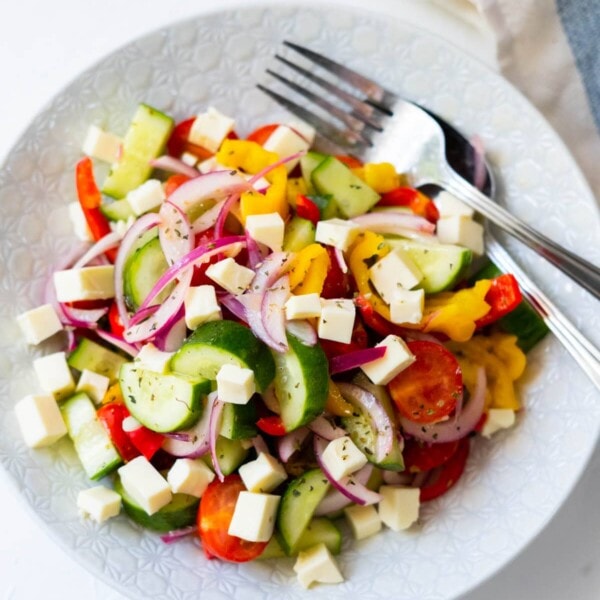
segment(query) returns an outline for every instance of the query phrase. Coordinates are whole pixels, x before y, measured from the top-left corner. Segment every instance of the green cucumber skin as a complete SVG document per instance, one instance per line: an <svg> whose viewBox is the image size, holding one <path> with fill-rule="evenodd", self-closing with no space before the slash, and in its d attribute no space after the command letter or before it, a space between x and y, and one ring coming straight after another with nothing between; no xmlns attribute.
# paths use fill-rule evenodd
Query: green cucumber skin
<svg viewBox="0 0 600 600"><path fill-rule="evenodd" d="M170 364L172 371L189 375L200 375L214 381L220 368L224 364L232 364L251 369L254 373L257 391L262 392L270 385L275 375L275 364L267 346L257 339L247 327L233 321L217 320L203 324L192 333L173 357Z"/></svg>
<svg viewBox="0 0 600 600"><path fill-rule="evenodd" d="M215 451L221 472L226 476L235 472L242 463L246 460L249 450L243 446L241 440L231 440L223 436L219 435L216 442ZM208 466L215 469L210 454L206 454L202 457Z"/></svg>
<svg viewBox="0 0 600 600"><path fill-rule="evenodd" d="M122 199L101 203L100 209L103 215L112 221L125 221L131 217L136 217L127 199Z"/></svg>
<svg viewBox="0 0 600 600"><path fill-rule="evenodd" d="M302 176L309 190L313 190L312 177L312 173L317 166L323 162L323 161L328 155L312 151L308 151L300 160L300 165Z"/></svg>
<svg viewBox="0 0 600 600"><path fill-rule="evenodd" d="M224 404L221 423L220 435L228 439L233 440L247 439L256 436L258 432L255 425L257 418L257 413L254 405L251 401L243 405L228 403Z"/></svg>
<svg viewBox="0 0 600 600"><path fill-rule="evenodd" d="M82 338L77 347L69 356L67 360L69 366L80 371L86 369L107 377L113 382L117 380L121 366L127 362L126 358L93 341L86 338Z"/></svg>
<svg viewBox="0 0 600 600"><path fill-rule="evenodd" d="M289 222L286 226L283 244L283 251L288 252L297 252L315 241L315 237L316 227L312 222L296 215Z"/></svg>

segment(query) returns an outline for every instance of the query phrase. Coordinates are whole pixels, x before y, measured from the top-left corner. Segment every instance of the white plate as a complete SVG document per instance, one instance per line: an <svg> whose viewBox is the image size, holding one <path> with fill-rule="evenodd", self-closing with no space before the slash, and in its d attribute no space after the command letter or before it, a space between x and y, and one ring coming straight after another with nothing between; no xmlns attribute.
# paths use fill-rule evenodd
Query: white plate
<svg viewBox="0 0 600 600"><path fill-rule="evenodd" d="M46 277L73 245L65 204L74 199L73 170L87 126L93 122L122 133L137 103L143 100L182 118L211 105L238 117L238 130L245 134L255 125L286 117L253 87L257 81L268 81L263 73L285 37L321 50L439 112L469 134L479 134L499 170L510 208L568 247L600 263L598 214L589 191L568 153L544 120L510 85L449 45L400 24L354 10L300 8L286 7L223 12L162 30L126 46L80 76L36 118L14 148L0 174L0 324L2 328L0 374L0 462L48 532L79 562L124 593L135 598L345 598L349 597L413 599L451 599L468 590L499 569L531 540L555 513L575 484L594 446L600 422L598 394L558 344L550 337L532 353L522 392L525 408L516 428L491 442L476 443L463 480L450 494L424 508L421 526L403 535L389 532L358 544L347 540L339 562L347 580L340 586L321 586L305 594L294 579L290 560L239 565L206 560L192 540L165 546L156 535L135 528L123 516L100 527L79 518L74 504L78 490L89 485L67 440L44 451L29 451L20 438L12 409L16 399L37 390L30 360L40 352L24 346L14 321L15 315L40 303ZM513 247L521 262L598 345L600 329L596 302L529 252Z"/></svg>

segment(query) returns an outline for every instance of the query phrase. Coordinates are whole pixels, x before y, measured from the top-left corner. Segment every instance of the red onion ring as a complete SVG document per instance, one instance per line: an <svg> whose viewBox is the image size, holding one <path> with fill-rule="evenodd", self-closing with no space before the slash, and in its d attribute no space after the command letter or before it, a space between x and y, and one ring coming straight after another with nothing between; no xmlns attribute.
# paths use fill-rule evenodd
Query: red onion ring
<svg viewBox="0 0 600 600"><path fill-rule="evenodd" d="M185 214L179 207L167 200L161 206L159 211L160 221L158 227L160 244L168 264L172 265L178 260L189 253L194 249L194 235L192 234L190 222Z"/></svg>
<svg viewBox="0 0 600 600"><path fill-rule="evenodd" d="M304 150L280 159L271 164L264 168L260 171L252 176L248 181L249 185L253 185L260 179L278 167L292 161L300 158L305 155L308 151Z"/></svg>
<svg viewBox="0 0 600 600"><path fill-rule="evenodd" d="M71 307L64 303L58 303L60 307L59 316L65 318L60 320L63 324L78 328L90 328L95 329L97 326L97 321L108 313L109 309L108 307L93 309L82 309Z"/></svg>
<svg viewBox="0 0 600 600"><path fill-rule="evenodd" d="M196 525L192 525L187 527L176 530L174 530L160 536L160 538L164 543L169 544L177 541L192 534L196 533L198 529Z"/></svg>
<svg viewBox="0 0 600 600"><path fill-rule="evenodd" d="M296 451L300 450L304 441L310 432L310 430L306 427L301 427L282 436L277 439L277 448L280 459L283 463L287 463L289 459Z"/></svg>
<svg viewBox="0 0 600 600"><path fill-rule="evenodd" d="M247 323L247 318L245 309L243 305L236 296L226 293L217 297L219 302L233 314L236 318L245 323Z"/></svg>
<svg viewBox="0 0 600 600"><path fill-rule="evenodd" d="M252 444L257 454L263 453L268 455L270 452L266 443L262 436L259 434L252 438Z"/></svg>
<svg viewBox="0 0 600 600"><path fill-rule="evenodd" d="M265 331L269 337L276 345L275 349L281 352L285 352L288 348L285 323L285 304L291 294L288 275L284 275L274 282L273 286L267 289L263 296L261 304L261 317Z"/></svg>
<svg viewBox="0 0 600 600"><path fill-rule="evenodd" d="M240 193L234 193L226 199L222 205L215 223L214 228L214 239L217 240L224 236L225 228L225 224L226 220L234 205L240 198Z"/></svg>
<svg viewBox="0 0 600 600"><path fill-rule="evenodd" d="M343 252L340 248L334 247L334 255L340 269L344 274L348 273L348 266L345 260L345 258Z"/></svg>
<svg viewBox="0 0 600 600"><path fill-rule="evenodd" d="M109 332L100 329L96 329L96 334L102 339L108 342L119 349L133 357L137 356L139 351L137 347L133 345L128 343L121 337Z"/></svg>
<svg viewBox="0 0 600 600"><path fill-rule="evenodd" d="M388 212L377 212L364 214L353 218L350 220L363 228L378 233L394 234L409 238L418 238L424 235L432 236L435 230L435 225L424 218L416 215L402 213Z"/></svg>
<svg viewBox="0 0 600 600"><path fill-rule="evenodd" d="M351 370L359 367L365 364L381 358L385 355L386 350L386 346L377 346L350 352L350 353L333 357L329 362L330 368L330 374L332 375Z"/></svg>
<svg viewBox="0 0 600 600"><path fill-rule="evenodd" d="M246 230L246 237L248 257L248 266L253 269L256 269L257 267L265 258L257 242L251 237Z"/></svg>
<svg viewBox="0 0 600 600"><path fill-rule="evenodd" d="M291 320L286 322L286 330L295 337L303 344L307 346L313 346L317 344L318 340L317 332L308 320Z"/></svg>
<svg viewBox="0 0 600 600"><path fill-rule="evenodd" d="M170 352L174 352L180 348L187 335L187 327L185 321L184 311L181 306L178 313L169 327L164 327L155 338L155 344L161 351Z"/></svg>
<svg viewBox="0 0 600 600"><path fill-rule="evenodd" d="M121 241L121 236L115 231L104 236L93 245L90 249L74 263L72 268L80 268L86 265L96 258L104 254L106 251L119 245Z"/></svg>
<svg viewBox="0 0 600 600"><path fill-rule="evenodd" d="M320 415L306 426L314 433L324 439L330 441L347 435L347 431L341 427L338 426L332 422L323 415Z"/></svg>
<svg viewBox="0 0 600 600"><path fill-rule="evenodd" d="M192 231L196 234L201 233L214 226L217 220L221 210L226 200L221 200L200 215L192 224Z"/></svg>
<svg viewBox="0 0 600 600"><path fill-rule="evenodd" d="M150 161L150 165L155 168L187 176L193 179L199 176L200 174L197 169L187 164L181 160L168 155L163 155Z"/></svg>
<svg viewBox="0 0 600 600"><path fill-rule="evenodd" d="M331 488L327 493L315 510L314 516L323 516L338 512L351 504L347 497L335 488ZM363 467L351 476L352 480L366 486L373 470L373 466L370 462Z"/></svg>
<svg viewBox="0 0 600 600"><path fill-rule="evenodd" d="M129 326L135 325L143 321L148 318L153 314L160 308L160 304L153 304L155 305L148 306L142 309L137 311L130 319Z"/></svg>

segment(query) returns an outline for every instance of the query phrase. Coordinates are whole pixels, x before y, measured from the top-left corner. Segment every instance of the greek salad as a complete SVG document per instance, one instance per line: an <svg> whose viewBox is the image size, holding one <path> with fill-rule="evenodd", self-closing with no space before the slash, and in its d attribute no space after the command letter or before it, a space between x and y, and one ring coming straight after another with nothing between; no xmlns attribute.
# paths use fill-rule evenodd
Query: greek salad
<svg viewBox="0 0 600 600"><path fill-rule="evenodd" d="M212 108L179 123L159 110L142 103L123 137L91 125L83 145L83 158L75 165L76 200L68 208L75 234L85 244L50 277L43 303L17 317L27 343L38 344L61 332L65 349L34 359L40 390L18 401L15 411L26 444L37 449L68 436L92 484L78 494L81 515L102 523L123 511L137 524L159 533L166 544L194 535L208 558L237 562L291 556L301 585L344 581L335 557L341 549L343 531L361 540L387 527L399 533L418 526L420 506L448 492L461 479L473 440L513 426L521 404L514 386L526 367L526 353L547 331L522 298L516 280L485 260L482 228L469 208L445 191L433 198L416 189L389 163L364 163L354 157L321 153L312 149L314 131L304 123L271 123L242 136L233 119ZM107 176L97 183L95 169L102 162L111 166Z"/></svg>

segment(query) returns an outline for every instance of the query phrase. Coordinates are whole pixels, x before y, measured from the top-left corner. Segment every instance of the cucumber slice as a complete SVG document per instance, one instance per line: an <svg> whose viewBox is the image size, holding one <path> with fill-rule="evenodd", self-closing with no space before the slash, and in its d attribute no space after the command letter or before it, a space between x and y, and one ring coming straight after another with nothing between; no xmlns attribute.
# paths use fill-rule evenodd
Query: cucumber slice
<svg viewBox="0 0 600 600"><path fill-rule="evenodd" d="M121 496L123 505L123 510L133 521L146 528L159 532L164 533L192 525L195 523L199 504L199 499L190 495L178 493L173 495L171 502L152 515L148 515L142 507L137 504L125 490L121 482L120 477L117 476L114 483L114 490Z"/></svg>
<svg viewBox="0 0 600 600"><path fill-rule="evenodd" d="M279 506L277 521L278 539L286 554L292 555L297 551L299 542L307 528L317 507L331 486L321 470L317 468L306 472L291 482L284 493Z"/></svg>
<svg viewBox="0 0 600 600"><path fill-rule="evenodd" d="M317 416L323 412L327 398L329 384L328 363L327 358L320 345L306 346L289 333L287 337L289 346L286 352L272 352L276 367L274 386L276 395L279 401L281 410L280 414L286 431L292 431L311 421Z"/></svg>
<svg viewBox="0 0 600 600"><path fill-rule="evenodd" d="M139 307L158 280L169 267L165 257L158 237L153 237L149 241L134 251L128 258L123 271L124 296L128 307L134 311ZM157 296L154 302L161 303L166 299L173 288L175 284L170 284Z"/></svg>
<svg viewBox="0 0 600 600"><path fill-rule="evenodd" d="M67 360L69 366L80 371L86 369L107 377L113 382L117 380L121 366L127 362L127 359L97 343L86 338L82 338L77 347L70 355Z"/></svg>
<svg viewBox="0 0 600 600"><path fill-rule="evenodd" d="M257 419L257 415L255 407L253 403L249 402L247 404L241 405L229 403L225 403L223 407L220 435L231 440L245 439L253 437L257 435L257 429L255 425Z"/></svg>
<svg viewBox="0 0 600 600"><path fill-rule="evenodd" d="M122 460L112 443L109 434L97 418L93 402L86 394L81 392L66 400L60 407L69 435L73 442L75 450L89 478L93 480L99 479L113 471L122 464Z"/></svg>
<svg viewBox="0 0 600 600"><path fill-rule="evenodd" d="M149 429L158 432L167 432L183 430L193 425L200 417L203 407L202 398L211 391L210 381L204 378L193 378L182 375L164 375L138 367L136 363L128 362L121 367L119 379L122 392L126 405L132 416Z"/></svg>
<svg viewBox="0 0 600 600"><path fill-rule="evenodd" d="M231 364L244 368L248 368L254 371L257 391L261 392L265 390L273 380L275 373L275 365L271 354L266 345L257 339L247 327L233 321L219 320L206 323L196 329L171 359L171 369L176 372L192 376L201 376L214 381L218 372L224 364Z"/></svg>
<svg viewBox="0 0 600 600"><path fill-rule="evenodd" d="M312 151L305 154L300 160L300 165L302 176L309 190L313 190L312 177L312 173L317 166L327 157L327 155Z"/></svg>
<svg viewBox="0 0 600 600"><path fill-rule="evenodd" d="M245 461L250 450L243 445L241 440L231 440L220 435L217 439L216 444L216 452L217 458L221 472L226 476L236 471L241 464ZM214 465L211 458L210 454L206 454L202 457L208 466L214 469Z"/></svg>
<svg viewBox="0 0 600 600"><path fill-rule="evenodd" d="M131 206L126 198L123 199L114 201L104 202L100 205L100 210L105 217L112 221L118 221L123 220L125 221L131 217L136 216Z"/></svg>
<svg viewBox="0 0 600 600"><path fill-rule="evenodd" d="M332 156L328 156L312 171L311 178L314 187L319 194L332 195L341 214L346 218L351 218L367 212L379 201L380 195L364 182L339 160Z"/></svg>
<svg viewBox="0 0 600 600"><path fill-rule="evenodd" d="M128 192L136 188L146 180L152 171L150 161L161 154L173 128L174 123L172 118L157 110L145 104L140 104L125 135L122 146L122 154L118 161L112 165L111 170L103 185L102 192L107 195L119 199L125 197Z"/></svg>
<svg viewBox="0 0 600 600"><path fill-rule="evenodd" d="M308 220L295 215L286 225L283 243L283 250L286 252L297 252L315 241L315 233L316 229L314 224Z"/></svg>
<svg viewBox="0 0 600 600"><path fill-rule="evenodd" d="M468 249L458 246L446 244L428 244L405 239L388 237L385 241L393 248L399 248L407 252L423 274L423 279L419 285L426 293L437 293L452 288L465 273L472 260L472 252Z"/></svg>

